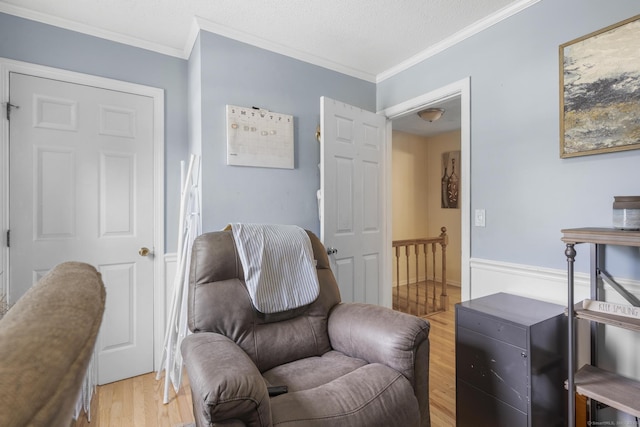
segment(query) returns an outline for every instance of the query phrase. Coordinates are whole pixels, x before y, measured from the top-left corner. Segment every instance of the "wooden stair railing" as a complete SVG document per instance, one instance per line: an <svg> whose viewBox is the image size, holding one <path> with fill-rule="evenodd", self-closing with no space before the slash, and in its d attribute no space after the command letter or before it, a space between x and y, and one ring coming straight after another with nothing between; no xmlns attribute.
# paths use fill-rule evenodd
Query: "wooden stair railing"
<svg viewBox="0 0 640 427"><path fill-rule="evenodd" d="M449 301L446 283L446 247L448 243L448 238L445 227L441 227L441 233L438 237L398 240L393 241L391 245L395 248L396 266L396 277L394 303L394 308L400 311L411 312L412 300L410 294L411 285L415 285L415 313L410 313L420 316L448 310ZM403 247L406 261L406 279L407 287L405 308L401 307L400 284L400 262ZM421 304L419 296L420 282L419 276L420 264L420 246L422 248L424 271L424 299L423 303L424 313L421 313ZM436 279L436 259L437 245L441 247L441 290L438 307L437 290L438 283ZM411 259L415 259L415 281L411 283L410 269ZM429 289L430 285L432 289L431 296L431 310L429 302ZM429 272L429 255L431 253L431 267ZM431 272L431 279L428 277Z"/></svg>

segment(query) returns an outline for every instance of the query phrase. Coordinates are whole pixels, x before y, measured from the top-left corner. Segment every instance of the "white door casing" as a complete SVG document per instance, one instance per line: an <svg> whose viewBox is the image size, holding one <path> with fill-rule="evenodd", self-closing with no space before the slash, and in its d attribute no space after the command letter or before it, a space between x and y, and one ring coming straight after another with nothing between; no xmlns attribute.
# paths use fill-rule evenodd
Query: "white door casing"
<svg viewBox="0 0 640 427"><path fill-rule="evenodd" d="M107 306L99 340L99 383L106 383L153 370L154 338L157 334L154 327L154 281L157 263L153 257L140 257L137 250L143 246L162 251L162 242L157 242L157 201L157 180L154 171L158 158L154 152L157 146L157 97L100 88L40 78L13 72L9 74L11 103L21 107L12 111L10 126L10 219L11 234L9 291L13 299L19 297L30 285L55 264L68 260L84 261L94 265L101 271L107 290Z"/></svg>
<svg viewBox="0 0 640 427"><path fill-rule="evenodd" d="M414 113L427 107L436 105L440 101L460 96L461 108L461 154L460 175L462 180L460 197L461 219L461 295L463 301L469 300L471 296L471 267L470 263L471 243L471 118L471 85L470 76L387 108L378 112L392 120L409 113ZM391 172L387 174L387 185L390 186ZM387 170L390 170L391 162L389 161ZM388 132L391 133L391 125Z"/></svg>
<svg viewBox="0 0 640 427"><path fill-rule="evenodd" d="M342 299L346 302L362 302L390 306L391 288L390 274L387 268L390 247L386 249L387 231L385 168L387 152L387 118L329 98L321 97L321 192L320 197L321 239L328 250L336 249L330 256L332 268L338 282Z"/></svg>

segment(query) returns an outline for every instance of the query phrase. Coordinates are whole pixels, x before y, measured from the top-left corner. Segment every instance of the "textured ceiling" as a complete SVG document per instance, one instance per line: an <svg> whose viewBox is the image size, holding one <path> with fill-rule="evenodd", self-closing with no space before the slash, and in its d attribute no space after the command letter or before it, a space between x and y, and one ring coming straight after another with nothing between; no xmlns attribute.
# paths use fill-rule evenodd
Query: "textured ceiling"
<svg viewBox="0 0 640 427"><path fill-rule="evenodd" d="M455 39L470 28L490 24L539 0L325 0L318 1L297 0L0 0L0 11L181 57L188 57L197 28L201 28L276 51L374 82L386 73L445 40Z"/></svg>
<svg viewBox="0 0 640 427"><path fill-rule="evenodd" d="M182 58L188 58L199 28L373 82L380 81L535 3L540 0L215 0L0 0L0 12L6 13ZM424 122L413 113L393 120L393 129L425 136L430 136L460 128L460 99L451 99L444 105L432 105L447 109L443 118L433 123Z"/></svg>

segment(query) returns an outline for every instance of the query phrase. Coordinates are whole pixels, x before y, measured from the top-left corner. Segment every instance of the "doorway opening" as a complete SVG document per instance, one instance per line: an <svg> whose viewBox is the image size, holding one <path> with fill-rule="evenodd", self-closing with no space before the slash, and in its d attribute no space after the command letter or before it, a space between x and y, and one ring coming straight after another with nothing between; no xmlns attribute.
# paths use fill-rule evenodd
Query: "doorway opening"
<svg viewBox="0 0 640 427"><path fill-rule="evenodd" d="M460 287L461 300L467 300L470 296L470 164L470 80L467 78L386 109L382 112L390 119L389 139L392 146L392 157L389 161L388 187L391 200L391 220L388 225L391 245L393 240L440 236L442 226L447 228L448 240L446 256L446 283ZM451 177L453 165L458 182L459 192L456 205L448 207L443 199L443 180ZM393 264L393 286L420 281L420 268L410 267L403 280L396 275L397 266ZM440 120L429 123L418 117L417 113L427 108L443 108L445 112ZM446 299L441 299L442 306L447 307ZM457 159L458 165L451 163L451 158Z"/></svg>

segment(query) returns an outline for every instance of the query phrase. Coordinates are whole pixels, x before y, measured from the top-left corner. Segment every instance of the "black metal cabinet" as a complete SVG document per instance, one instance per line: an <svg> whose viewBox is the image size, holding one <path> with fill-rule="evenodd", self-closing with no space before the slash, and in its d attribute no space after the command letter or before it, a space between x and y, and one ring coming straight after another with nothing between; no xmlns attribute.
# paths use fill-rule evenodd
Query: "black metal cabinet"
<svg viewBox="0 0 640 427"><path fill-rule="evenodd" d="M470 426L479 427L560 426L565 424L566 395L563 384L566 377L566 319L563 306L505 293L500 293L456 304L456 414L457 426L463 427Z"/></svg>

